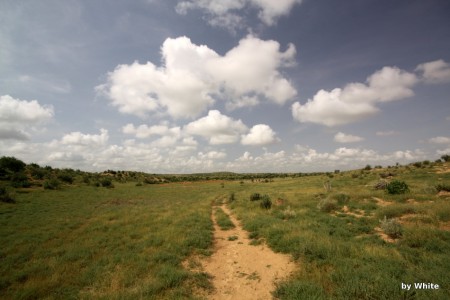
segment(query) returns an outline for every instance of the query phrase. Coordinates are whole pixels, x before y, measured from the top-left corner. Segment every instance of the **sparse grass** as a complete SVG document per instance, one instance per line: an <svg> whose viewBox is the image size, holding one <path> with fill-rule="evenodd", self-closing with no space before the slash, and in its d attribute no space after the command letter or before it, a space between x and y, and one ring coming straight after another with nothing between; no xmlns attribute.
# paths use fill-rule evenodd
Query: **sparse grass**
<svg viewBox="0 0 450 300"><path fill-rule="evenodd" d="M208 197L212 194L212 188L197 186L188 191L174 184L169 187L155 186L150 189L137 188L132 184L117 184L115 189L98 189L88 186L71 187L58 190L38 190L25 194L17 194L17 203L13 205L0 205L0 233L2 246L0 250L0 299L31 299L37 298L60 299L80 298L89 299L153 299L157 298L172 299L193 299L193 289L202 289L208 280L183 269L180 263L192 253L208 254L212 241L212 227ZM206 201L198 201L199 197Z"/></svg>
<svg viewBox="0 0 450 300"><path fill-rule="evenodd" d="M114 181L115 189L97 188L83 184L62 185L58 190L33 189L27 193L16 190L16 204L0 203L0 299L72 299L196 299L194 290L211 290L210 278L204 273L194 273L184 269L180 263L192 255L209 255L212 249L211 203L217 204L233 192L235 200L228 204L239 218L254 244L265 242L276 251L290 254L301 267L286 281L278 283L273 296L283 299L450 299L450 256L450 231L441 229L450 221L450 201L446 195L439 197L429 188L450 182L450 173L433 173L430 168L400 167L389 169L375 169L364 171L341 172L332 178L332 193L324 194L323 182L330 179L325 175L277 179L270 183L227 181L222 189L216 182L199 182L184 186L180 184L134 186L136 182L124 184ZM372 188L382 173L395 171L396 179L407 182L410 190L407 195L393 195ZM397 243L386 243L374 232L385 215L388 219L397 218L402 227L402 236ZM248 200L253 193L266 194L273 199L289 199L289 205L273 206L271 210L259 209L259 204ZM438 290L415 290L414 294L400 289L401 282L434 282L442 287ZM326 197L335 202L336 214L325 213L317 209L318 202ZM352 213L363 209L364 217L342 213L344 204ZM372 197L384 199L389 205L381 206ZM295 217L284 217L284 211L295 212Z"/></svg>
<svg viewBox="0 0 450 300"><path fill-rule="evenodd" d="M217 208L215 212L216 218L217 223L222 230L229 230L235 228L235 226L226 213L220 208L221 207Z"/></svg>

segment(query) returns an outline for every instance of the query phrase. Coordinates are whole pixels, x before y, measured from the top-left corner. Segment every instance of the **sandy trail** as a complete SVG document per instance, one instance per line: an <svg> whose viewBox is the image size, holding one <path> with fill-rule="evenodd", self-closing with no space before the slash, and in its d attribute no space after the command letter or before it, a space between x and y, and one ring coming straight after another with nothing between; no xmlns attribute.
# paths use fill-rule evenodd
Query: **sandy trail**
<svg viewBox="0 0 450 300"><path fill-rule="evenodd" d="M214 235L215 251L213 255L202 262L203 270L213 276L213 284L215 288L214 292L207 298L220 300L225 299L272 299L271 293L275 288L275 282L286 277L295 269L295 265L287 255L275 253L264 244L255 246L249 244L248 232L242 229L241 225L226 206L220 206L229 216L236 227L230 230L221 230L216 221L214 207L212 216L215 230ZM237 236L235 240L227 240L231 236Z"/></svg>

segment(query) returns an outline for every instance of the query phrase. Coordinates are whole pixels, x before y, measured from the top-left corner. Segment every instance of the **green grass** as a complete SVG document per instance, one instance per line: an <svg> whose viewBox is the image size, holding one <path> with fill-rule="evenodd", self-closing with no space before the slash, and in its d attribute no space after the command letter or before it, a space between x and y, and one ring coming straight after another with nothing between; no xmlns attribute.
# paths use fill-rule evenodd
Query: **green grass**
<svg viewBox="0 0 450 300"><path fill-rule="evenodd" d="M234 194L234 200L228 203L256 244L266 241L273 250L289 254L299 265L298 269L287 281L278 282L273 295L281 299L450 299L450 232L448 228L450 220L450 196L438 195L435 186L450 184L450 173L435 174L431 168L408 168L401 167L388 170L397 174L394 178L408 183L410 193L403 195L390 195L385 191L372 188L384 170L342 172L332 178L322 175L291 178L275 178L270 182L244 180L226 181L223 188L217 181L136 186L136 182L122 183L114 182L115 188L109 189L77 183L70 185L63 185L57 190L46 190L42 187L14 190L16 203L0 203L0 299L197 299L195 291L211 290L211 278L207 274L188 271L181 264L192 257L212 254L212 235L211 206L223 203L224 195ZM399 219L402 224L402 235L395 244L382 241L375 231L384 217ZM442 286L439 290L402 291L399 284L403 283L432 282ZM249 201L252 193L266 194L274 201L270 210L259 209L259 201ZM319 210L318 203L325 198L335 200L335 210L330 212ZM222 210L216 207L216 218L231 221ZM363 211L362 218L343 212L344 205L352 212ZM372 197L384 199L391 205L380 207ZM322 184L331 179L332 190L327 192Z"/></svg>
<svg viewBox="0 0 450 300"><path fill-rule="evenodd" d="M199 281L198 276L183 269L180 263L194 253L209 254L212 241L212 225L210 214L209 196L215 188L200 186L185 188L177 184L144 188L136 187L132 184L117 184L113 190L83 186L53 191L39 190L24 194L17 194L17 204L0 205L1 264L0 269L0 299L23 299L46 298L51 299L72 298L139 299L168 298L191 299L193 288L201 288L205 283Z"/></svg>
<svg viewBox="0 0 450 300"><path fill-rule="evenodd" d="M228 215L221 209L223 208L218 207L215 211L216 219L217 223L222 230L229 230L235 228L235 226L231 220L230 220Z"/></svg>

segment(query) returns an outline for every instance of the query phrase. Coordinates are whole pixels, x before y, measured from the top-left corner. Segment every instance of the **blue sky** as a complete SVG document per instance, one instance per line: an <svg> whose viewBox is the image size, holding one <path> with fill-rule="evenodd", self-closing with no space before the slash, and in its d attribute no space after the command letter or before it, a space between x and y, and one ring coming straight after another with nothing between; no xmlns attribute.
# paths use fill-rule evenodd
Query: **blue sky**
<svg viewBox="0 0 450 300"><path fill-rule="evenodd" d="M82 1L68 0L16 1L2 0L0 4L0 155L13 155L29 163L94 171L109 169L124 170L140 170L153 173L182 173L220 171L251 172L295 172L344 170L371 165L389 165L437 158L450 151L450 3L444 0L416 1L354 0L345 1L297 0L186 0Z"/></svg>

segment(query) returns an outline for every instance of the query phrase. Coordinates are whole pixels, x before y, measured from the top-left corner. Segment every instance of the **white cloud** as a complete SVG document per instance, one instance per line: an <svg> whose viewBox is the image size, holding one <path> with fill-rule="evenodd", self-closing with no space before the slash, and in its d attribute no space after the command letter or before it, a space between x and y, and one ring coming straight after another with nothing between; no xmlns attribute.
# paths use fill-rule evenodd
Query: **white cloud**
<svg viewBox="0 0 450 300"><path fill-rule="evenodd" d="M243 124L241 120L234 120L226 115L222 115L218 110L211 110L206 117L201 118L186 125L184 129L187 133L201 136L209 140L209 143L214 145L236 143L239 139L240 135L249 129Z"/></svg>
<svg viewBox="0 0 450 300"><path fill-rule="evenodd" d="M162 136L181 137L181 131L180 127L174 127L170 128L165 125L160 125L148 126L144 124L140 125L136 128L132 123L126 125L122 128L122 132L126 134L133 134L137 138L142 139L147 138L154 135Z"/></svg>
<svg viewBox="0 0 450 300"><path fill-rule="evenodd" d="M450 137L447 137L440 136L436 137L429 139L429 142L435 144L450 144Z"/></svg>
<svg viewBox="0 0 450 300"><path fill-rule="evenodd" d="M299 0L279 0L275 1L271 0L250 0L251 3L261 9L258 15L261 20L267 25L274 25L279 17L289 14L289 13L295 4L299 4L303 1Z"/></svg>
<svg viewBox="0 0 450 300"><path fill-rule="evenodd" d="M100 129L100 133L99 135L91 134L84 134L80 132L72 132L63 136L61 140L61 143L67 145L93 146L104 145L108 142L109 137L108 132L106 129Z"/></svg>
<svg viewBox="0 0 450 300"><path fill-rule="evenodd" d="M4 95L0 97L0 139L25 140L29 139L30 135L28 131L33 129L34 126L41 124L50 120L54 114L52 106L42 106L35 100L28 101L24 100L16 99L8 95Z"/></svg>
<svg viewBox="0 0 450 300"><path fill-rule="evenodd" d="M382 102L394 101L412 96L414 93L411 89L418 81L415 75L399 69L395 67L384 67L367 78L366 84L358 83L351 83L342 88L335 88L331 92L323 90L318 91L315 96L302 106L298 101L292 105L292 112L294 119L300 122L309 122L331 126L346 124L359 121L375 114L379 111L375 104Z"/></svg>
<svg viewBox="0 0 450 300"><path fill-rule="evenodd" d="M227 156L225 152L219 151L210 151L206 153L200 152L198 154L199 158L202 159L211 159L213 160L225 158Z"/></svg>
<svg viewBox="0 0 450 300"><path fill-rule="evenodd" d="M350 143L359 142L364 140L364 138L358 136L347 134L340 132L339 132L334 136L334 140L337 142L342 143Z"/></svg>
<svg viewBox="0 0 450 300"><path fill-rule="evenodd" d="M269 26L275 25L275 24L279 17L289 14L295 4L300 4L302 0L280 0L276 1L270 0L230 0L226 1L218 0L190 0L186 1L179 1L175 9L177 13L184 15L190 10L197 9L206 13L206 19L210 25L228 29L232 32L235 32L239 28L245 27L243 15L251 8L255 9L257 11L259 19L265 24Z"/></svg>
<svg viewBox="0 0 450 300"><path fill-rule="evenodd" d="M450 82L450 64L441 59L439 60L433 61L417 65L416 71L419 71L423 73L422 75L423 79L426 83L433 83L431 84L439 83Z"/></svg>
<svg viewBox="0 0 450 300"><path fill-rule="evenodd" d="M375 114L380 110L370 103L366 103L362 102L358 103L350 103L344 102L341 98L342 89L335 89L330 92L321 89L313 98L303 105L296 101L292 106L292 112L294 119L302 123L307 122L322 124L328 126L333 126L356 122L366 118Z"/></svg>
<svg viewBox="0 0 450 300"><path fill-rule="evenodd" d="M271 144L277 141L276 134L268 125L263 124L259 124L257 125L256 125L251 128L249 133L245 135L242 135L241 143L244 145L256 145L258 146Z"/></svg>
<svg viewBox="0 0 450 300"><path fill-rule="evenodd" d="M199 115L215 102L217 98L226 100L230 102L226 107L233 108L256 105L259 101L257 97L262 97L274 103L282 104L294 97L297 92L287 79L282 76L279 69L294 64L295 48L291 43L285 52L281 52L279 43L270 40L264 41L252 36L248 36L239 42L237 46L222 56L204 45L195 45L186 37L181 37L174 39L168 38L163 44L161 51L163 59L163 66L158 68L150 62L143 64L135 62L130 65L118 65L114 71L109 73L107 83L96 87L97 92L104 94L112 101L112 105L118 108L120 112L145 117L150 113L167 113L175 118L193 118Z"/></svg>
<svg viewBox="0 0 450 300"><path fill-rule="evenodd" d="M400 134L396 131L392 131L392 130L390 131L377 131L376 134L378 136L390 136L396 135Z"/></svg>

